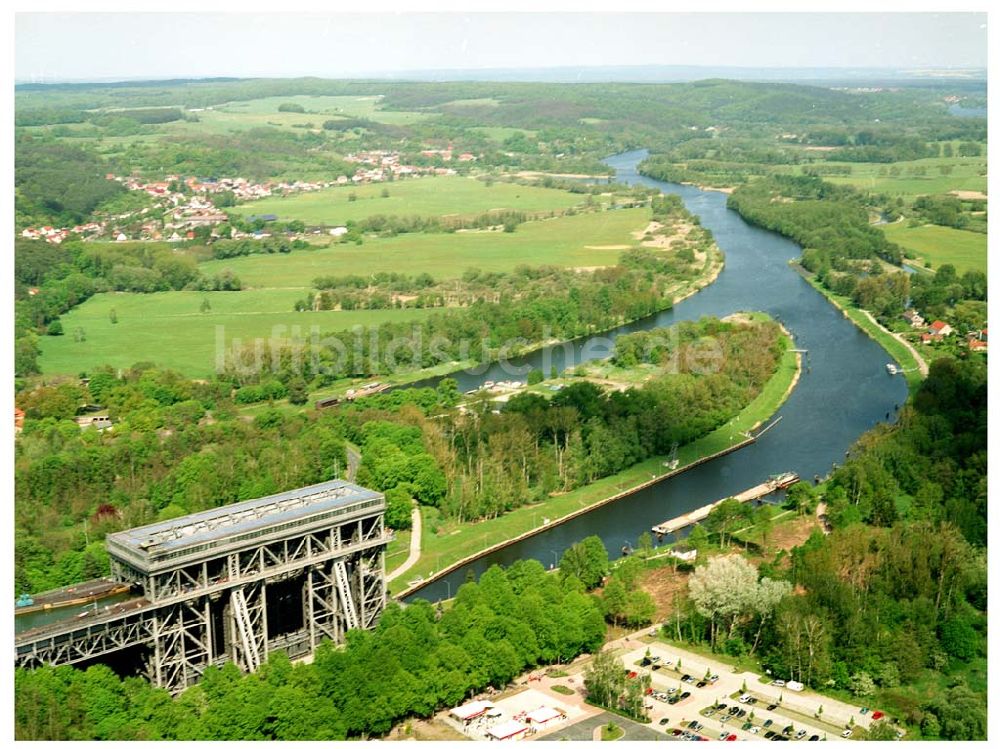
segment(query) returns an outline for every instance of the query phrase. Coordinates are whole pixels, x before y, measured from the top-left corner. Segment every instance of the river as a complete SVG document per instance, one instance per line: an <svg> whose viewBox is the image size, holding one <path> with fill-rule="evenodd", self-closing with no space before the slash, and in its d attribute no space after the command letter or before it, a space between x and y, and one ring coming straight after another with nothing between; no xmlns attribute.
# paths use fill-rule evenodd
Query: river
<svg viewBox="0 0 1000 749"><path fill-rule="evenodd" d="M651 526L762 482L771 474L793 470L806 479L827 474L860 435L879 422L895 420L896 410L907 398L905 378L888 376L885 365L893 360L787 264L802 253L799 245L774 233L751 226L726 206L726 194L654 180L638 174L636 168L647 152L633 151L608 158L618 181L651 186L680 196L689 210L700 217L702 225L711 230L727 261L715 282L670 310L622 327L605 336L611 338L620 333L663 326L708 315L722 317L740 310L763 310L782 322L794 337L797 348L808 349L798 385L779 411L782 420L756 443L478 559L417 592L414 596L434 601L456 591L470 571L477 576L494 564L508 565L519 559L535 558L548 567L568 546L591 534L600 536L614 559L624 544L635 546L639 536ZM587 350L586 341L578 341L569 346L557 346L553 352L539 351L519 361L538 366L549 357L559 370L582 360L607 354L601 350ZM460 373L456 378L464 391L488 380L517 379L495 366L481 374Z"/></svg>

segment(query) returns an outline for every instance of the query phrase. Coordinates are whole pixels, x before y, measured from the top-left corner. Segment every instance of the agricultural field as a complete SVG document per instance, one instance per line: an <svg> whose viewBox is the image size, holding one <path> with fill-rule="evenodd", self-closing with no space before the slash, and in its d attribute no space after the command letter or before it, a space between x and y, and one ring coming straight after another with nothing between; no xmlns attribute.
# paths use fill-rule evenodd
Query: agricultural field
<svg viewBox="0 0 1000 749"><path fill-rule="evenodd" d="M207 377L215 371L217 337L220 329L227 349L234 339L285 338L295 331L297 337L308 337L313 325L322 333L349 329L356 325L368 326L414 319L431 314L432 310L391 310L295 312L292 304L304 295L291 289L224 292L103 293L96 296L61 317L65 335L40 337L40 363L44 374L79 374L103 363L122 369L144 360L172 368L190 377ZM200 311L205 299L212 307L207 311ZM80 328L86 340L76 340ZM118 323L110 322L113 309Z"/></svg>
<svg viewBox="0 0 1000 749"><path fill-rule="evenodd" d="M285 197L268 198L241 205L231 210L244 216L274 214L283 221L300 219L310 225L323 224L334 226L373 215L472 216L497 209L510 209L531 213L560 210L582 203L584 196L561 190L499 182L489 184L475 179L456 177L420 177L386 183L336 187L317 192ZM388 191L388 197L382 197L383 191Z"/></svg>
<svg viewBox="0 0 1000 749"><path fill-rule="evenodd" d="M904 221L883 226L883 230L887 238L931 263L931 268L935 269L945 263L953 264L960 275L968 270L987 271L987 234L933 225L910 226L908 221Z"/></svg>
<svg viewBox="0 0 1000 749"><path fill-rule="evenodd" d="M317 276L357 274L366 275L380 271L416 274L426 272L436 278L460 277L466 269L475 267L485 271L509 271L521 264L549 264L572 267L590 267L616 264L621 251L637 244L631 233L647 226L650 214L646 207L580 214L525 223L512 233L486 231L439 234L403 234L396 237L366 240L360 245L338 243L322 249L292 252L286 255L258 255L206 262L199 266L205 275L210 276L228 268L238 276L246 287L306 290Z"/></svg>
<svg viewBox="0 0 1000 749"><path fill-rule="evenodd" d="M246 116L278 114L282 115L295 113L278 113L278 107L283 103L299 104L306 110L306 114L298 116L316 118L321 114L326 120L333 117L362 118L385 124L396 125L405 125L435 117L434 113L403 111L391 111L380 109L381 96L321 96L295 95L280 97L269 97L229 103L219 107L215 107L210 111L235 116Z"/></svg>
<svg viewBox="0 0 1000 749"><path fill-rule="evenodd" d="M849 184L875 192L902 197L907 200L923 195L944 194L954 190L984 192L987 188L987 161L984 157L942 157L892 163L848 162L825 161L818 164L795 167L793 172L800 173L811 166L819 168L826 166L850 167L850 175L824 175L822 179L837 184Z"/></svg>

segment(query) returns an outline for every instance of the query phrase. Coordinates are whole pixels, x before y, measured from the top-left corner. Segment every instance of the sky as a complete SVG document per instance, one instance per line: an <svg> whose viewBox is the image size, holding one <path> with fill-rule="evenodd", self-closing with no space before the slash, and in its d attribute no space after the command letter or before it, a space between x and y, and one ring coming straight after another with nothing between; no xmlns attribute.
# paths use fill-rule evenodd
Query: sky
<svg viewBox="0 0 1000 749"><path fill-rule="evenodd" d="M15 80L39 82L221 76L250 77L287 77L292 76L345 77L427 70L642 65L769 67L839 67L925 69L987 67L985 13L433 13L324 14L314 13L21 13L15 15Z"/></svg>

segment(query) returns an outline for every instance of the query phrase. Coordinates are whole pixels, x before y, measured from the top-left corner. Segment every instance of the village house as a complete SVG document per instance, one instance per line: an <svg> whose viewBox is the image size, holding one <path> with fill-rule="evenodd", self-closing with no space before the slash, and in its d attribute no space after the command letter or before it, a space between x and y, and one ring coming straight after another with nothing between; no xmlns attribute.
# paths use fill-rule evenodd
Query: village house
<svg viewBox="0 0 1000 749"><path fill-rule="evenodd" d="M925 323L924 319L916 310L911 308L905 311L902 316L912 327L922 327Z"/></svg>
<svg viewBox="0 0 1000 749"><path fill-rule="evenodd" d="M979 331L972 331L967 334L967 345L970 350L975 351L981 351L986 352L988 349L988 332L986 328Z"/></svg>
<svg viewBox="0 0 1000 749"><path fill-rule="evenodd" d="M947 336L953 333L952 327L943 321L936 320L929 326L932 333L942 337Z"/></svg>

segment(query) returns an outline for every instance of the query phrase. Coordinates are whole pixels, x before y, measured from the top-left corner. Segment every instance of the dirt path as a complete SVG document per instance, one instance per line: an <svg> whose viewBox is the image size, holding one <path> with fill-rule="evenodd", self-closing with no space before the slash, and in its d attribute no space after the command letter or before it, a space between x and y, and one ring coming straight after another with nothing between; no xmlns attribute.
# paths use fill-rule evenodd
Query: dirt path
<svg viewBox="0 0 1000 749"><path fill-rule="evenodd" d="M412 529L409 554L405 562L386 576L386 582L390 582L408 571L412 566L416 564L420 557L421 529L421 517L418 506L414 506L411 515Z"/></svg>
<svg viewBox="0 0 1000 749"><path fill-rule="evenodd" d="M827 518L827 507L826 503L821 501L817 504L816 511L816 517L824 534L827 535L832 531Z"/></svg>

